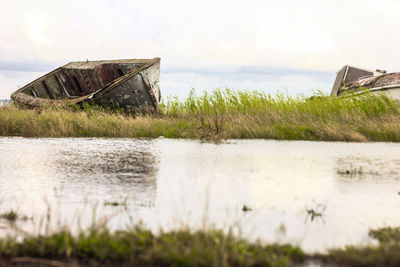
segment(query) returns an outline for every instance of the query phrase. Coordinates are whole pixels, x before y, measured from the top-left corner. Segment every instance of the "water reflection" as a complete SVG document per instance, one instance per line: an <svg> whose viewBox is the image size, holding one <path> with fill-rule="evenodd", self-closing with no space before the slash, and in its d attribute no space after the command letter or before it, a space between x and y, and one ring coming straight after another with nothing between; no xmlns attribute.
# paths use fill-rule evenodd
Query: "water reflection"
<svg viewBox="0 0 400 267"><path fill-rule="evenodd" d="M96 202L112 201L116 199L127 198L133 202L144 199L148 206L152 206L156 197L158 164L157 153L151 141L120 140L116 141L111 139L63 139L34 139L12 138L7 142L0 145L0 152L2 156L0 163L0 189L2 193L2 198L8 200L13 199L17 204L25 202L37 203L46 198L46 202L52 202L54 197L64 203L82 203L86 201Z"/></svg>
<svg viewBox="0 0 400 267"><path fill-rule="evenodd" d="M0 138L0 213L13 208L29 216L45 212L48 206L43 203L43 197L60 215L91 220L93 206L97 206L97 214L103 216L113 215L112 227L122 227L130 220L143 222L145 226L154 230L185 226L202 227L204 222L219 227L238 226L245 237L271 242L277 241L294 243L309 251L322 250L329 247L361 243L367 236L368 228L400 224L400 183L400 145L391 143L374 143L282 142L261 140L233 141L219 145L186 140L77 139L46 139ZM125 204L119 206L103 205L114 201ZM244 213L243 206L250 208Z"/></svg>
<svg viewBox="0 0 400 267"><path fill-rule="evenodd" d="M151 141L140 142L126 141L122 144L116 145L110 141L105 143L98 143L91 146L84 146L78 150L73 150L69 147L60 151L59 156L54 162L54 166L57 170L58 175L67 177L71 183L79 184L83 187L91 188L100 186L107 187L107 193L124 191L125 194L129 189L129 193L138 198L143 198L153 201L155 197L157 185L156 177L158 169L158 160L152 145ZM142 194L142 197L137 196Z"/></svg>

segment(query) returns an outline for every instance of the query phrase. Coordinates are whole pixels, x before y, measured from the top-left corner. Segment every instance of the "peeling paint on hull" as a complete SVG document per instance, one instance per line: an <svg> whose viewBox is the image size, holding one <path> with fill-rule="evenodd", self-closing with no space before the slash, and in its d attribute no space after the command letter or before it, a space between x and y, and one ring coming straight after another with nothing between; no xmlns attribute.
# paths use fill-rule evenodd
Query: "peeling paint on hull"
<svg viewBox="0 0 400 267"><path fill-rule="evenodd" d="M160 99L160 58L154 58L152 59L136 59L114 60L90 61L72 62L60 67L49 73L28 84L11 95L11 99L18 104L27 107L40 107L54 103L58 103L62 101L67 101L74 104L80 104L86 102L92 102L104 106L122 108L128 110L140 110L146 112L157 112Z"/></svg>

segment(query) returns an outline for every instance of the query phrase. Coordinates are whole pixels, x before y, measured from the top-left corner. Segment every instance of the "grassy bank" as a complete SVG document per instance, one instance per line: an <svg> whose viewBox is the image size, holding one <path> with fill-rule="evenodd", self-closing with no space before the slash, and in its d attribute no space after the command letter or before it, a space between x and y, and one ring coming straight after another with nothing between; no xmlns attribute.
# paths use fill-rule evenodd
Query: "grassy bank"
<svg viewBox="0 0 400 267"><path fill-rule="evenodd" d="M226 90L217 90L210 94L206 93L197 97L193 91L185 101L178 101L174 99L168 99L160 105L161 113L157 115L127 115L120 112L111 112L97 107L88 107L83 110L69 107L50 107L39 110L32 110L20 109L12 105L0 107L0 135L6 136L53 137L148 137L152 138L162 136L170 138L188 138L212 140L225 139L258 138L294 140L357 141L400 141L400 104L383 96L364 95L356 97L334 98L323 96L315 96L311 98L278 96L274 97L258 92L236 91Z"/></svg>
<svg viewBox="0 0 400 267"><path fill-rule="evenodd" d="M370 235L379 241L378 245L361 246L357 247L349 246L343 249L332 249L326 254L306 254L300 248L289 245L267 245L257 242L253 243L236 237L230 233L224 233L218 230L198 231L182 230L156 234L142 228L138 227L133 229L115 232L111 232L104 228L92 229L86 232L82 232L78 235L73 235L67 231L61 231L45 236L30 236L18 241L14 238L6 238L0 239L0 266L7 266L283 266L304 266L309 263L318 264L314 266L400 266L400 228L386 228L370 231Z"/></svg>
<svg viewBox="0 0 400 267"><path fill-rule="evenodd" d="M333 249L329 251L329 254L325 255L321 255L318 257L322 259L326 262L330 262L334 263L338 266L361 266L365 267L386 266L388 267L393 266L400 266L400 227L392 228L388 227L370 231L369 234L372 238L376 239L379 243L378 245L360 246L348 246L344 249Z"/></svg>
<svg viewBox="0 0 400 267"><path fill-rule="evenodd" d="M218 230L193 232L188 230L182 230L155 235L150 231L139 228L112 233L104 229L94 229L76 236L71 235L68 231L63 231L47 236L28 237L19 242L12 238L0 240L0 264L23 263L29 264L46 263L56 260L60 263L68 263L85 266L97 266L101 265L110 266L288 266L304 260L304 254L299 248L288 245L262 245L258 243L250 243L243 239L236 238L230 234L225 234Z"/></svg>

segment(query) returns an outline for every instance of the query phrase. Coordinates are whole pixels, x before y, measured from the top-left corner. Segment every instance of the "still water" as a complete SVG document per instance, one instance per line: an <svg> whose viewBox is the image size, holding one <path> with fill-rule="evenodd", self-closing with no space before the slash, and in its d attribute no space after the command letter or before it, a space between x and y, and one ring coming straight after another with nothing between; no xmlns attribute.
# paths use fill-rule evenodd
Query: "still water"
<svg viewBox="0 0 400 267"><path fill-rule="evenodd" d="M188 140L155 139L151 140L82 138L44 139L14 138L0 137L0 213L14 210L33 219L21 223L20 229L30 232L43 231L43 220L50 214L53 229L58 229L66 225L70 228L83 228L94 222L107 222L112 229L124 228L139 223L153 230L187 227L195 228L214 227L240 231L241 235L252 240L259 239L264 242L289 242L300 246L307 251L323 251L327 248L370 242L367 234L369 228L400 225L400 144L390 143L353 143L253 140L230 141L220 144L204 143ZM9 231L3 219L0 223L0 232ZM249 207L252 211L243 212L243 206ZM116 202L123 205L107 205L108 202Z"/></svg>

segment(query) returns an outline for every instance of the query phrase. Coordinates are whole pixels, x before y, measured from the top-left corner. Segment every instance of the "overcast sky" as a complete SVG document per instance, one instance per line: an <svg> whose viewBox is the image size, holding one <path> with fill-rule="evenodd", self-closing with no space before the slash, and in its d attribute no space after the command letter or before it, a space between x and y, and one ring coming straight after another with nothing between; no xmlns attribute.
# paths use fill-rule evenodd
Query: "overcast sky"
<svg viewBox="0 0 400 267"><path fill-rule="evenodd" d="M162 57L161 86L163 95L184 95L193 87L199 90L226 87L237 89L262 90L274 94L279 91L291 94L310 94L311 90L319 88L329 93L337 70L346 63L373 69L377 68L400 71L399 48L400 0L350 0L289 1L249 0L245 1L205 0L198 1L182 0L156 1L149 0L131 1L127 0L47 1L0 0L0 98L8 98L11 92L43 74L70 61L83 60Z"/></svg>

